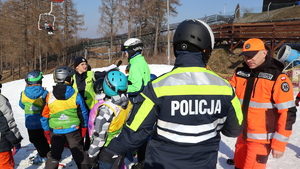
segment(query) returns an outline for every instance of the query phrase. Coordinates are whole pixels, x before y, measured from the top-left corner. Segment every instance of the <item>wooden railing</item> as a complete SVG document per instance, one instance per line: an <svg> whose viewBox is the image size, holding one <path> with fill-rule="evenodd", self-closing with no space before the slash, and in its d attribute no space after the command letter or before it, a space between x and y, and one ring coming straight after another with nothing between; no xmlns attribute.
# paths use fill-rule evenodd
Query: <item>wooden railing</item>
<svg viewBox="0 0 300 169"><path fill-rule="evenodd" d="M218 42L227 41L231 46L231 51L242 42L250 38L258 38L262 39L269 48L272 53L280 46L284 43L295 42L300 42L300 21L290 21L288 22L268 22L246 23L236 23L230 24L214 25L210 25L213 31L215 36L215 41Z"/></svg>
<svg viewBox="0 0 300 169"><path fill-rule="evenodd" d="M300 38L300 21L293 21L289 22L269 22L247 23L236 23L230 24L214 25L210 25L213 30L216 40L229 39L227 38L240 39L246 39L255 37L265 39L271 39L275 38L278 39L282 39L298 41Z"/></svg>

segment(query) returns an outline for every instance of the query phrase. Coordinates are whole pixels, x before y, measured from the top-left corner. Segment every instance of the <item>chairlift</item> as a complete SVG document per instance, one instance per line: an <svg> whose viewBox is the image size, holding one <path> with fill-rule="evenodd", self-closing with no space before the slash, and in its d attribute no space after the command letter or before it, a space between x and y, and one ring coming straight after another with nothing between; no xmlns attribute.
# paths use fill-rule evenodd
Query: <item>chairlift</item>
<svg viewBox="0 0 300 169"><path fill-rule="evenodd" d="M53 35L54 33L52 32L56 30L55 27L55 22L56 18L55 15L52 14L53 6L53 2L58 2L60 3L64 1L62 0L47 0L45 1L50 1L51 3L51 5L50 12L46 13L43 13L39 15L38 24L38 29L41 30L46 30L48 33L48 35ZM40 23L42 22L44 21L44 23ZM48 19L45 19L46 18Z"/></svg>
<svg viewBox="0 0 300 169"><path fill-rule="evenodd" d="M43 0L45 1L56 2L60 2L60 3L64 1L62 0Z"/></svg>

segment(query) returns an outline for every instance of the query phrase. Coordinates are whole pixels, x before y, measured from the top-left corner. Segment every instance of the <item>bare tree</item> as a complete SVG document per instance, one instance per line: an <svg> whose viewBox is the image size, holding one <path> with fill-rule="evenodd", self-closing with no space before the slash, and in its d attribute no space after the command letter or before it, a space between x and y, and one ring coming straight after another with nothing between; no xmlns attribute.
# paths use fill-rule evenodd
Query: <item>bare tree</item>
<svg viewBox="0 0 300 169"><path fill-rule="evenodd" d="M160 32L162 25L166 23L167 15L167 0L154 0L150 1L145 1L146 5L144 6L148 7L146 9L148 12L148 22L150 23L149 26L151 26L155 31L154 51L154 55L157 55L158 53L158 44ZM179 2L179 0L170 0L169 3L169 5L170 15L174 15L173 16L177 15L176 6L182 5Z"/></svg>
<svg viewBox="0 0 300 169"><path fill-rule="evenodd" d="M0 14L1 18L0 23L0 49L1 63L0 72L4 69L10 69L11 75L17 74L18 79L22 77L30 70L35 69L39 66L39 69L47 71L48 67L48 60L53 62L62 55L67 55L62 52L66 48L79 42L77 32L83 29L80 27L84 24L82 15L78 15L72 0L67 0L63 3L53 3L53 10L52 10L50 1L32 0L8 0L2 1L0 0ZM38 25L43 23L47 20L52 23L53 18L52 15L47 15L50 10L56 18L55 24L59 26L56 27L55 35L48 35L47 31L41 30L38 29Z"/></svg>
<svg viewBox="0 0 300 169"><path fill-rule="evenodd" d="M84 22L84 15L82 15L78 14L76 8L75 10L75 5L72 0L65 0L63 4L63 12L61 15L62 17L61 22L59 22L61 26L63 42L64 42L61 46L60 52L63 48L66 49L70 48L70 46L74 46L77 42L78 36L78 31L85 30L85 28L83 28ZM69 61L65 58L62 58L63 62L67 64L68 62ZM68 53L64 52L63 55L64 56L68 55Z"/></svg>
<svg viewBox="0 0 300 169"><path fill-rule="evenodd" d="M122 0L121 3L122 1L120 8L119 13L120 11L120 17L125 18L124 20L126 20L127 24L128 38L130 38L132 33L132 25L134 21L134 16L135 16L137 11L135 7L135 0Z"/></svg>
<svg viewBox="0 0 300 169"><path fill-rule="evenodd" d="M119 0L102 0L102 3L99 9L100 15L100 23L98 29L98 33L100 33L103 35L108 35L110 38L110 50L114 49L113 48L113 44L114 38L118 32L119 28L122 27L122 21L120 13L121 14L120 9L121 11L121 3L123 3ZM111 56L110 54L109 62L111 62Z"/></svg>

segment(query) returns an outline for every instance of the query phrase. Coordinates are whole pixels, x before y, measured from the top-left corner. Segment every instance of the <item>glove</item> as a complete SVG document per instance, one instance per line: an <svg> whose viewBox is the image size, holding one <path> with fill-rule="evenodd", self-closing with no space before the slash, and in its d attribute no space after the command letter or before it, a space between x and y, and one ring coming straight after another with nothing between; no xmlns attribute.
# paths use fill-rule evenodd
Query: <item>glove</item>
<svg viewBox="0 0 300 169"><path fill-rule="evenodd" d="M44 135L50 145L51 136L50 138L50 130L46 131L44 131Z"/></svg>
<svg viewBox="0 0 300 169"><path fill-rule="evenodd" d="M94 157L89 157L88 160L89 163L91 168L94 169L98 169L99 167L98 161L98 157L96 156Z"/></svg>
<svg viewBox="0 0 300 169"><path fill-rule="evenodd" d="M124 161L124 156L122 155L120 155L105 147L104 146L100 152L100 158L103 157L104 157L109 160L109 163L113 164L112 169L117 168L121 168L122 165Z"/></svg>
<svg viewBox="0 0 300 169"><path fill-rule="evenodd" d="M105 71L108 72L112 70L119 70L119 68L114 64L111 65L105 68Z"/></svg>
<svg viewBox="0 0 300 169"><path fill-rule="evenodd" d="M84 138L85 138L87 131L87 127L83 128L81 128L81 137Z"/></svg>
<svg viewBox="0 0 300 169"><path fill-rule="evenodd" d="M14 155L18 152L21 147L21 144L20 143L16 145L14 145L12 153L12 155Z"/></svg>

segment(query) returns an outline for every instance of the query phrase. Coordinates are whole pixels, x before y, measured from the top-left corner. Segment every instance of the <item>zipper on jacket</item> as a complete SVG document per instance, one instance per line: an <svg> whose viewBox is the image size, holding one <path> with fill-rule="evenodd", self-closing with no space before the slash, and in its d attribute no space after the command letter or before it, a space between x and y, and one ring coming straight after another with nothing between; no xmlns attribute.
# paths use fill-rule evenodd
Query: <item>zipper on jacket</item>
<svg viewBox="0 0 300 169"><path fill-rule="evenodd" d="M254 83L252 90L253 91L252 94L252 98L254 98L256 87L256 86L258 82L259 78L258 77Z"/></svg>

